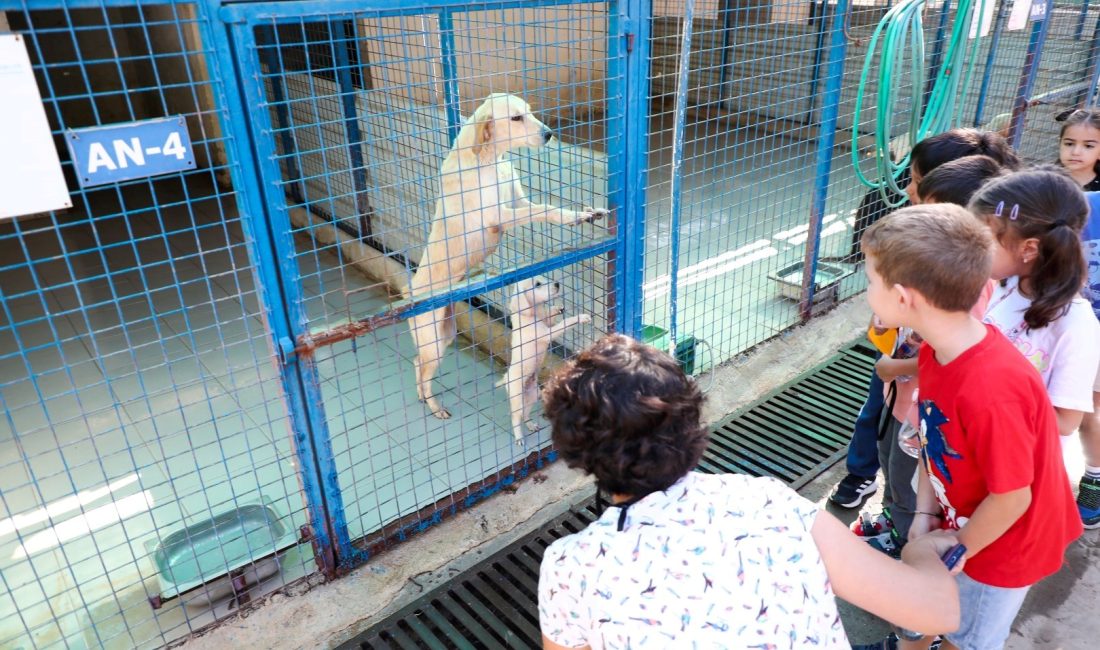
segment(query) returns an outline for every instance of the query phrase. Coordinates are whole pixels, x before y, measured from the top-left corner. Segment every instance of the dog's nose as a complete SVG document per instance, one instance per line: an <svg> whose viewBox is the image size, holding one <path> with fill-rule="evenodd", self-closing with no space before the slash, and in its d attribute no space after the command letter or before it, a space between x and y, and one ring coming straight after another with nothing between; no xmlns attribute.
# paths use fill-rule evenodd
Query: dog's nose
<svg viewBox="0 0 1100 650"><path fill-rule="evenodd" d="M542 135L544 142L548 143L552 139L554 134L549 128L544 126L542 131Z"/></svg>
<svg viewBox="0 0 1100 650"><path fill-rule="evenodd" d="M560 286L561 286L559 282L554 282L553 285L554 290L556 291L560 290Z"/></svg>

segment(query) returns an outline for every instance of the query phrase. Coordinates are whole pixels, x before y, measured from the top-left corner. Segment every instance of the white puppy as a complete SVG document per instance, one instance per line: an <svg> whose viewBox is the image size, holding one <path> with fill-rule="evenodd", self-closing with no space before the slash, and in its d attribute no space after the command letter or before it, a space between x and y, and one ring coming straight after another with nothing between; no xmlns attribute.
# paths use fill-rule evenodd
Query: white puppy
<svg viewBox="0 0 1100 650"><path fill-rule="evenodd" d="M522 425L526 424L527 430L536 431L540 427L529 419L529 413L537 398L538 374L552 341L574 325L590 323L592 318L586 314L569 317L554 324L554 319L563 313L562 307L552 308L547 303L560 294L560 284L541 277L537 277L516 283L516 290L509 302L511 325L511 351L510 362L507 372L497 385L506 385L511 411L511 420L516 444L522 446L524 433Z"/></svg>
<svg viewBox="0 0 1100 650"><path fill-rule="evenodd" d="M409 297L422 298L434 292L446 290L465 277L470 269L477 267L498 248L504 229L540 221L572 226L608 215L604 209L567 210L548 205L533 204L527 198L511 164L501 158L508 150L519 147L540 147L552 138L552 131L532 115L528 104L515 95L491 94L475 111L461 129L451 150L441 166L441 186L428 241L409 288ZM443 354L455 338L454 305L449 305L409 318L409 325L417 350L414 362L418 398L440 419L450 418L450 413L439 404L432 391L432 382Z"/></svg>

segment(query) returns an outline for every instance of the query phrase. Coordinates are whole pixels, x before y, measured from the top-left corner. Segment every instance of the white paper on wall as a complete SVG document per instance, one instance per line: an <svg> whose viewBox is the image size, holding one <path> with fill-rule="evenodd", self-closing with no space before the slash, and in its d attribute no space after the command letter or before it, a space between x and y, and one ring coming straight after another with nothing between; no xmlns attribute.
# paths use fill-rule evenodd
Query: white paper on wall
<svg viewBox="0 0 1100 650"><path fill-rule="evenodd" d="M1031 6L1033 0L1015 0L1012 6L1007 25L1007 31L1021 30L1027 24Z"/></svg>
<svg viewBox="0 0 1100 650"><path fill-rule="evenodd" d="M0 34L0 86L3 90L4 100L0 102L0 219L73 207L23 38L20 34Z"/></svg>

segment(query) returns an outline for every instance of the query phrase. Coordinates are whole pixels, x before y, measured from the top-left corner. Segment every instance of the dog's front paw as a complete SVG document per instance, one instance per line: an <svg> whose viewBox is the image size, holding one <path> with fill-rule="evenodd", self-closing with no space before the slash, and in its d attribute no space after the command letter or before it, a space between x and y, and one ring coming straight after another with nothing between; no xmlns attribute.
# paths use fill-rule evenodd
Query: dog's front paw
<svg viewBox="0 0 1100 650"><path fill-rule="evenodd" d="M517 448L521 449L525 449L526 447L525 441L522 435L518 433L514 436L514 444Z"/></svg>
<svg viewBox="0 0 1100 650"><path fill-rule="evenodd" d="M592 317L588 314L582 314L577 317L578 324L588 324L592 322Z"/></svg>
<svg viewBox="0 0 1100 650"><path fill-rule="evenodd" d="M437 409L432 411L432 415L437 418L443 420L449 419L452 417L450 412L444 408L440 407Z"/></svg>
<svg viewBox="0 0 1100 650"><path fill-rule="evenodd" d="M525 425L528 431L533 433L539 431L540 427L538 423L533 420L529 420L525 421Z"/></svg>
<svg viewBox="0 0 1100 650"><path fill-rule="evenodd" d="M599 219L604 218L610 215L610 211L603 208L593 208L587 207L580 213L581 215L579 221L583 223L591 223Z"/></svg>

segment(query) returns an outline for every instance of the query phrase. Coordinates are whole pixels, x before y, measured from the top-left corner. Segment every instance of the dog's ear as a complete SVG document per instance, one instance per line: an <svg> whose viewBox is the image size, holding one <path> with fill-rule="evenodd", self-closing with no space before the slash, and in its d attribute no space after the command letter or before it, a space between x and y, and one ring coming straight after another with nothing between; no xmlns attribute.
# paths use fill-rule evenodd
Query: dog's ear
<svg viewBox="0 0 1100 650"><path fill-rule="evenodd" d="M472 150L475 156L480 157L493 138L493 121L491 112L487 111L482 115L475 114L474 135L474 141L472 145Z"/></svg>

